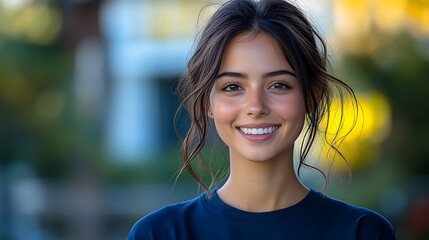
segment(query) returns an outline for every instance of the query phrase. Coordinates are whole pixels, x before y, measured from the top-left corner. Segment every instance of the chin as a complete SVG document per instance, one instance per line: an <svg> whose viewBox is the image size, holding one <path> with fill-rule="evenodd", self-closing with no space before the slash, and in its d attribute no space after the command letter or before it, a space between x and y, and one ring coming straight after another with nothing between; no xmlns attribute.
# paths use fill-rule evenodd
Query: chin
<svg viewBox="0 0 429 240"><path fill-rule="evenodd" d="M266 154L267 153L261 154L262 153L258 153L254 154L249 154L243 155L244 158L250 161L255 162L267 162L271 161L276 158L276 155Z"/></svg>

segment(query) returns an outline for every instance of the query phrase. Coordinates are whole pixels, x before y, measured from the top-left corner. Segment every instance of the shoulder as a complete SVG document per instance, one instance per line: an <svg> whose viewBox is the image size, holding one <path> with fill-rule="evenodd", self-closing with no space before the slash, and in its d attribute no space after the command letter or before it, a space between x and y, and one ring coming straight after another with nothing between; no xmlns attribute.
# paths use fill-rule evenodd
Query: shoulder
<svg viewBox="0 0 429 240"><path fill-rule="evenodd" d="M376 212L367 209L363 209L364 213L362 213L357 222L356 235L358 239L379 240L377 239L396 239L394 230L390 222L384 217Z"/></svg>
<svg viewBox="0 0 429 240"><path fill-rule="evenodd" d="M192 214L192 212L198 211L198 205L201 200L202 196L201 196L185 202L172 205L166 206L148 214L137 221L133 226L130 231L128 236L128 240L147 239L168 239L172 238L175 234L175 229L171 226L180 226L185 220L187 215Z"/></svg>
<svg viewBox="0 0 429 240"><path fill-rule="evenodd" d="M382 239L395 239L395 235L394 230L390 222L384 217L378 213L367 208L357 206L332 198L320 194L319 210L327 220L327 223L335 222L337 226L345 228L343 229L348 229L353 232L357 239L367 239L371 240Z"/></svg>
<svg viewBox="0 0 429 240"><path fill-rule="evenodd" d="M178 211L177 206L168 206L148 214L137 221L132 227L128 236L128 240L147 239L157 239L158 232L161 232L164 224L168 218L166 217Z"/></svg>

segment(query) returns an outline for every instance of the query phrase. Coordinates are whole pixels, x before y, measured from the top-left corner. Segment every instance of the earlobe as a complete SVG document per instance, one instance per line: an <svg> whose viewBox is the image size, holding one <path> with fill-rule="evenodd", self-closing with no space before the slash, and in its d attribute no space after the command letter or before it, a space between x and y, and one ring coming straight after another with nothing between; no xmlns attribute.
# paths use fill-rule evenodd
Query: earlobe
<svg viewBox="0 0 429 240"><path fill-rule="evenodd" d="M213 113L210 108L208 111L208 117L213 119Z"/></svg>

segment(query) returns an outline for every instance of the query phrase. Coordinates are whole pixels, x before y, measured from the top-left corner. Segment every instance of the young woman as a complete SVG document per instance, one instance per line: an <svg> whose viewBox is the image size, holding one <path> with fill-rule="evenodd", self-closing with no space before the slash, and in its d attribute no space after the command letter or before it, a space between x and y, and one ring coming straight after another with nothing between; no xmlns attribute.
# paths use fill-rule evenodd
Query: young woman
<svg viewBox="0 0 429 240"><path fill-rule="evenodd" d="M350 87L327 72L326 50L323 41L300 10L286 1L276 0L233 0L224 4L216 11L199 36L195 51L180 82L179 89L185 95L184 104L188 109L192 123L183 145L184 168L207 190L202 195L189 201L162 208L140 219L131 230L128 239L195 239L199 240L264 239L396 239L390 223L380 215L370 210L354 206L328 197L303 185L299 180L294 170L293 157L295 142L301 133L305 137L300 145L299 168L308 166L305 161L318 132L324 132L320 125L322 117L328 113L334 90L347 93L356 100ZM208 189L193 170L191 164L203 148L209 128L209 122L213 122L220 137L229 149L230 165L229 177L221 188L213 190Z"/></svg>

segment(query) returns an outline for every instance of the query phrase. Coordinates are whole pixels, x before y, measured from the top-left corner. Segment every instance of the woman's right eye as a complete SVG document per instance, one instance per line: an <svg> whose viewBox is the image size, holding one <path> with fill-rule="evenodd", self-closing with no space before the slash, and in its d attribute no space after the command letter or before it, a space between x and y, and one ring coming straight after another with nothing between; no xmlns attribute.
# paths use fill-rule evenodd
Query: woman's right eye
<svg viewBox="0 0 429 240"><path fill-rule="evenodd" d="M226 85L220 90L227 92L233 92L240 91L241 89L241 88L238 84L234 83L230 83Z"/></svg>

